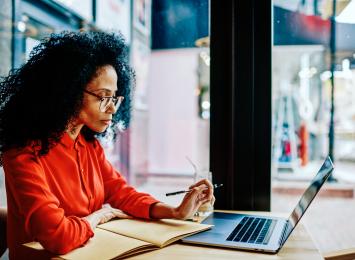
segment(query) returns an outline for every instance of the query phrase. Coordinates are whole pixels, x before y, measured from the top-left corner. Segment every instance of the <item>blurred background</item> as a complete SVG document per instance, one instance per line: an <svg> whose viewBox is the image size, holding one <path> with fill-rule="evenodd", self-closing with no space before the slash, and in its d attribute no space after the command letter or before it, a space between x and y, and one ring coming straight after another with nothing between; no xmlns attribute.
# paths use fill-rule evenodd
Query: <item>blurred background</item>
<svg viewBox="0 0 355 260"><path fill-rule="evenodd" d="M130 63L137 73L131 125L114 143L102 140L109 160L132 185L172 204L177 204L182 197L165 198L165 192L185 187L192 183L194 168L185 157L189 157L199 170L209 170L210 90L209 86L210 72L209 29L210 25L209 0L0 0L0 76L6 76L11 69L17 68L27 60L32 49L42 39L55 32L86 30L120 31L124 36L129 47ZM322 215L336 205L345 208L348 203L353 203L353 188L355 181L355 18L355 0L273 0L272 98L272 199L272 210L289 212L309 181L316 173L325 157L330 154L336 165L330 184L325 188L318 204L310 214L309 223L318 223ZM329 247L324 242L324 234L318 232L315 236L321 250L338 248L349 245L342 242ZM0 173L0 206L6 206L6 197L4 187L4 176ZM340 216L332 216L334 220Z"/></svg>

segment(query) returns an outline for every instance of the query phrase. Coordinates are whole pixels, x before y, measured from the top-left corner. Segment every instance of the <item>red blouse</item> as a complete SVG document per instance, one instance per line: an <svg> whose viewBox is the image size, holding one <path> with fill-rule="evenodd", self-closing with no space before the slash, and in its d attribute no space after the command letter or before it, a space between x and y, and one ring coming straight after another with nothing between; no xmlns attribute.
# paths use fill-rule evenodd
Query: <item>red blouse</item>
<svg viewBox="0 0 355 260"><path fill-rule="evenodd" d="M112 207L121 209L131 215L142 218L149 218L149 212L150 206L158 201L147 194L138 192L132 187L128 185L124 179L111 165L106 159L103 149L97 140L91 142L87 141L80 134L74 142L66 132L61 141L44 156L36 156L33 148L29 146L21 150L13 149L3 153L3 160L7 195L8 211L7 236L10 259L24 259L21 253L21 244L35 240L39 241L47 250L57 254L64 254L86 243L88 239L94 235L89 223L82 218L101 208L104 203L109 203Z"/></svg>

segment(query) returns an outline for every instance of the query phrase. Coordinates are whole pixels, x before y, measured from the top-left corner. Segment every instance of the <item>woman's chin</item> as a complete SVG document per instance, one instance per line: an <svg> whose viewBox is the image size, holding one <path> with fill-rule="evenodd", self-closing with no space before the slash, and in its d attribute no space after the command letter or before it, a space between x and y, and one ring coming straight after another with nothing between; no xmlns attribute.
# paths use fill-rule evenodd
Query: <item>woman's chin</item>
<svg viewBox="0 0 355 260"><path fill-rule="evenodd" d="M98 129L96 132L101 133L105 132L108 127L107 125L106 127Z"/></svg>
<svg viewBox="0 0 355 260"><path fill-rule="evenodd" d="M101 133L105 132L105 130L109 127L107 126L101 126L99 127L89 127L91 130L97 133Z"/></svg>

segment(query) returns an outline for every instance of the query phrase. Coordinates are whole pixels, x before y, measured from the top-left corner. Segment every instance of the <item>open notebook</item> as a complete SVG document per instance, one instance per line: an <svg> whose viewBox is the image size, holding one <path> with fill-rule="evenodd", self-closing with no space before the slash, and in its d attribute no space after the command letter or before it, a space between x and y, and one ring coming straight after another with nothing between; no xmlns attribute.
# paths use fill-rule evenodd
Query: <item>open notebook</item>
<svg viewBox="0 0 355 260"><path fill-rule="evenodd" d="M81 259L85 260L96 259L117 259L161 248L189 235L197 233L211 228L212 226L193 222L169 219L159 220L118 219L120 220L114 220L98 226L95 230L95 235L88 242L85 246L76 249L64 255L57 256L62 259ZM25 243L24 246L40 251L44 250L40 243L36 242Z"/></svg>

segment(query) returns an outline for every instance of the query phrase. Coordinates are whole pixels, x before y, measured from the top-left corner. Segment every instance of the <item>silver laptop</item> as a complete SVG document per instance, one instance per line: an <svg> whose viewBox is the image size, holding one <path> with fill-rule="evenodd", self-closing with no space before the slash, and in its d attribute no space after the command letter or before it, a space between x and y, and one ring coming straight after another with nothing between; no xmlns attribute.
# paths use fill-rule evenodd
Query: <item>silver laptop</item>
<svg viewBox="0 0 355 260"><path fill-rule="evenodd" d="M208 217L203 223L207 224L214 225L210 230L187 237L182 240L183 242L197 244L231 248L272 253L277 253L282 247L299 221L326 180L330 175L334 167L329 156L324 162L322 166L299 201L288 219L269 216L265 216L242 214L225 213L215 212Z"/></svg>

